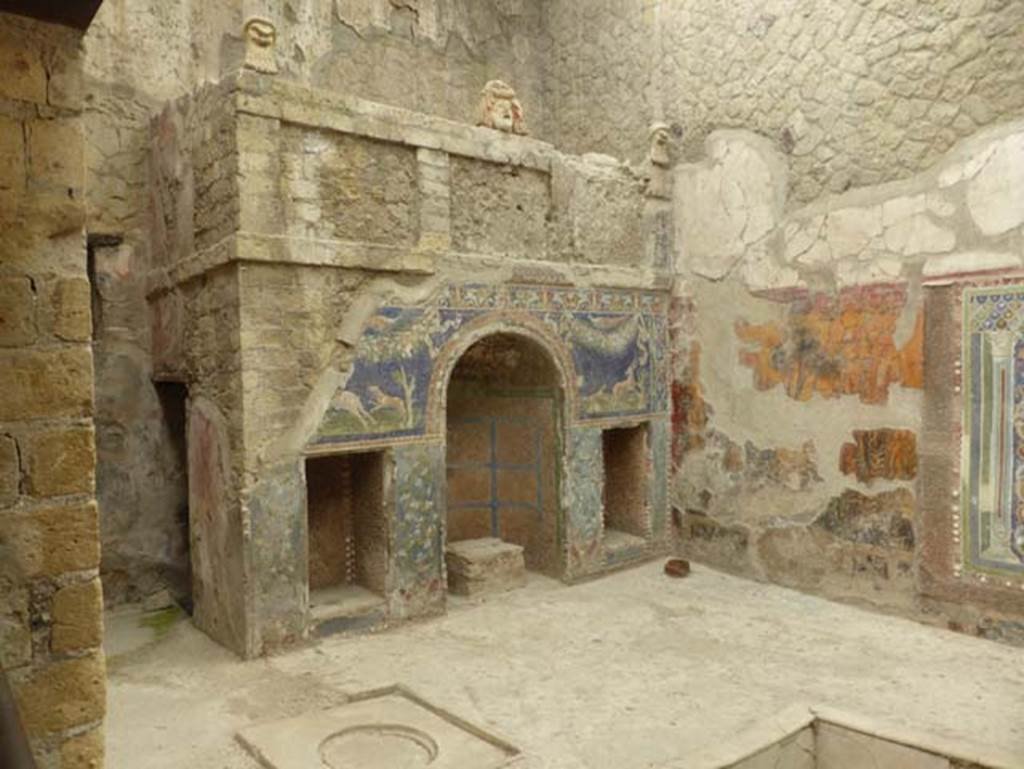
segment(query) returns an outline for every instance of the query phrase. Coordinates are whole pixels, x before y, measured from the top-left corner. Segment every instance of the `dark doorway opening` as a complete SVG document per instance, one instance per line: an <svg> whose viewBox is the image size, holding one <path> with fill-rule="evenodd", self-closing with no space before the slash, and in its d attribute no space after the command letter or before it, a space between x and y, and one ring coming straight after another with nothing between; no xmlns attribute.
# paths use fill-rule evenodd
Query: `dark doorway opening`
<svg viewBox="0 0 1024 769"><path fill-rule="evenodd" d="M447 403L447 542L493 538L522 547L526 568L558 577L564 567L559 545L560 412L562 397L558 372L549 355L538 343L516 334L498 333L479 340L466 351L455 366L449 385Z"/></svg>

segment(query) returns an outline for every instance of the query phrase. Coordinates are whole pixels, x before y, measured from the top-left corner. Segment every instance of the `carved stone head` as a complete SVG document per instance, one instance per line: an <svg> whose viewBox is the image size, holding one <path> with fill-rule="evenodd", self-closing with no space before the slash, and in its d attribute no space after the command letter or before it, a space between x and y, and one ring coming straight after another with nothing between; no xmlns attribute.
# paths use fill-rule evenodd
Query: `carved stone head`
<svg viewBox="0 0 1024 769"><path fill-rule="evenodd" d="M244 27L245 35L245 66L256 71L275 74L278 70L274 50L276 39L276 28L270 20L258 17L254 17L247 20Z"/></svg>
<svg viewBox="0 0 1024 769"><path fill-rule="evenodd" d="M524 135L528 134L522 107L517 98L514 90L507 84L499 80L492 80L487 83L482 92L482 100L478 125L510 133Z"/></svg>
<svg viewBox="0 0 1024 769"><path fill-rule="evenodd" d="M651 125L649 136L650 141L649 158L652 164L657 166L666 167L671 166L671 146L672 142L670 125L658 122Z"/></svg>

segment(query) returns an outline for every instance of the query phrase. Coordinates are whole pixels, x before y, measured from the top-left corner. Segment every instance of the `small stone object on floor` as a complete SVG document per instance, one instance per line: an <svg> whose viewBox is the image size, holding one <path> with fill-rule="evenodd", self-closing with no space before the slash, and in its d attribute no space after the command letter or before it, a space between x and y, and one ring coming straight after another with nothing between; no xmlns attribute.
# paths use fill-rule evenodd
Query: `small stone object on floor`
<svg viewBox="0 0 1024 769"><path fill-rule="evenodd" d="M683 578L689 575L690 571L690 564L688 560L677 558L672 558L667 560L664 569L665 574L671 577L679 578Z"/></svg>
<svg viewBox="0 0 1024 769"><path fill-rule="evenodd" d="M177 605L170 593L167 589L162 589L144 598L141 605L144 612L152 612L161 610Z"/></svg>

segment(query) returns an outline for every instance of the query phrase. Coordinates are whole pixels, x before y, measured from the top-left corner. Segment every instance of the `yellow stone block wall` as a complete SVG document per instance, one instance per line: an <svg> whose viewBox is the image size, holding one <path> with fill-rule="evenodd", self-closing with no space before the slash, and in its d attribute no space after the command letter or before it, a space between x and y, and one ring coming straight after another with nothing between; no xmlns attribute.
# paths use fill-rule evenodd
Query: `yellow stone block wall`
<svg viewBox="0 0 1024 769"><path fill-rule="evenodd" d="M0 663L10 678L26 730L40 766L49 769L97 769L102 766L105 695L98 519L96 504L91 315L84 222L84 157L81 111L80 33L0 13L0 272Z"/></svg>

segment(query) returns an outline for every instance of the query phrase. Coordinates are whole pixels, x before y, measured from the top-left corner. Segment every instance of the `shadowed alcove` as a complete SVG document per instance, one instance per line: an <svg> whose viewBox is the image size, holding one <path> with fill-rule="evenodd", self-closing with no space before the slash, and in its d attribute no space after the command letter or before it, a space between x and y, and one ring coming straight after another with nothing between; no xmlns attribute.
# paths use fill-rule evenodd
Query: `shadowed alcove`
<svg viewBox="0 0 1024 769"><path fill-rule="evenodd" d="M526 568L559 577L563 566L559 548L559 481L561 384L558 372L548 353L537 343L519 334L497 333L477 341L459 359L452 374L447 394L447 539L449 543L491 537L523 547Z"/></svg>

